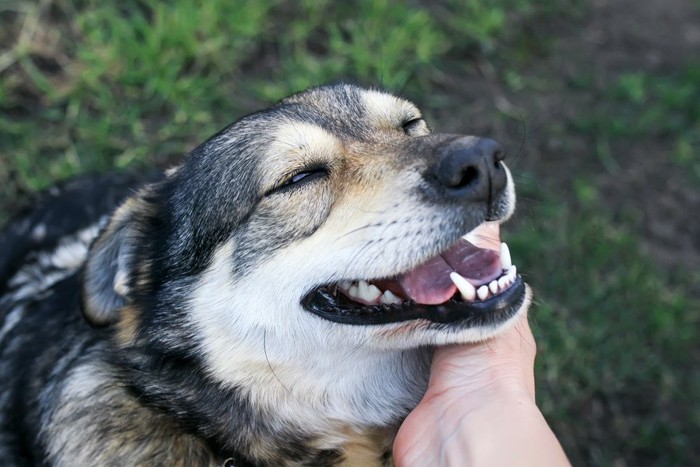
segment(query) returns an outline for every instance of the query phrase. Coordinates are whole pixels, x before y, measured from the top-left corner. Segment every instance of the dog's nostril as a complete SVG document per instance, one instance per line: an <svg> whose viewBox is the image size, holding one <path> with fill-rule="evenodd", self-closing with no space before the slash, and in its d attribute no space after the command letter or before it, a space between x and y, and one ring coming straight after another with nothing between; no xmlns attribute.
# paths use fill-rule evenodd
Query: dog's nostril
<svg viewBox="0 0 700 467"><path fill-rule="evenodd" d="M467 166L462 172L461 177L459 181L453 188L464 188L476 183L479 178L479 170L473 166Z"/></svg>

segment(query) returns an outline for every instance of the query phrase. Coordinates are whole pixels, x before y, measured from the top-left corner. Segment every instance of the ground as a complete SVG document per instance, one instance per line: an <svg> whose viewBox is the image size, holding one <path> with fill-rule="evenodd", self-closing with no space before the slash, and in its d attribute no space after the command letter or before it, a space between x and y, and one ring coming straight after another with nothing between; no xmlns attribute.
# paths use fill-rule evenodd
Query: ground
<svg viewBox="0 0 700 467"><path fill-rule="evenodd" d="M344 78L390 88L418 102L435 129L492 136L504 144L519 187L519 211L504 233L516 261L537 293L532 320L538 340L538 401L575 465L700 465L700 345L700 154L700 3L696 0L546 0L403 2L356 0L344 3L267 1L203 2L195 8L183 0L156 7L137 1L126 3L59 0L37 2L18 1L0 7L0 220L30 202L33 193L61 179L83 172L171 165L200 141L235 118L308 85Z"/></svg>

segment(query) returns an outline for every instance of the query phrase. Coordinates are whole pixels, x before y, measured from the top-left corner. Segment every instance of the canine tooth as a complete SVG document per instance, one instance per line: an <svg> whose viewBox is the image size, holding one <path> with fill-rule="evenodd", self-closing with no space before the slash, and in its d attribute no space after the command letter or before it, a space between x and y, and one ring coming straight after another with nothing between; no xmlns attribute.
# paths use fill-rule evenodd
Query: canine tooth
<svg viewBox="0 0 700 467"><path fill-rule="evenodd" d="M477 289L477 296L478 296L480 300L484 300L488 297L489 293L489 289L485 284Z"/></svg>
<svg viewBox="0 0 700 467"><path fill-rule="evenodd" d="M353 284L353 285L348 288L347 291L349 297L352 298L358 298L359 296L358 289L358 285Z"/></svg>
<svg viewBox="0 0 700 467"><path fill-rule="evenodd" d="M373 302L381 296L381 292L375 285L369 284L363 280L358 282L358 297L368 302Z"/></svg>
<svg viewBox="0 0 700 467"><path fill-rule="evenodd" d="M501 245L500 256L501 266L503 270L508 270L512 265L512 261L510 252L508 247L506 243L502 241Z"/></svg>
<svg viewBox="0 0 700 467"><path fill-rule="evenodd" d="M450 273L450 277L452 281L458 288L463 299L467 301L474 301L476 297L476 290L474 286L470 283L463 277L456 272Z"/></svg>
<svg viewBox="0 0 700 467"><path fill-rule="evenodd" d="M493 281L489 283L489 290L494 294L496 294L498 291L498 282L495 280L493 280Z"/></svg>
<svg viewBox="0 0 700 467"><path fill-rule="evenodd" d="M386 290L381 296L380 301L385 304L397 304L401 303L401 299L390 291Z"/></svg>

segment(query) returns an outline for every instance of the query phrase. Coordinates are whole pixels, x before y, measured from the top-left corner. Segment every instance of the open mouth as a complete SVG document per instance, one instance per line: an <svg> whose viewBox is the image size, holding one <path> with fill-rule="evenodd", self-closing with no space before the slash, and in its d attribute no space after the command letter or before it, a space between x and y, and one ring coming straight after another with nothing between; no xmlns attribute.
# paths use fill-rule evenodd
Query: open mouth
<svg viewBox="0 0 700 467"><path fill-rule="evenodd" d="M372 280L345 281L320 287L313 290L302 299L302 306L308 311L328 320L345 324L384 324L419 319L440 323L452 323L461 322L473 326L504 321L517 313L525 299L526 287L512 262L507 244L500 242L498 223L484 223L464 236L450 248L413 269L395 277Z"/></svg>

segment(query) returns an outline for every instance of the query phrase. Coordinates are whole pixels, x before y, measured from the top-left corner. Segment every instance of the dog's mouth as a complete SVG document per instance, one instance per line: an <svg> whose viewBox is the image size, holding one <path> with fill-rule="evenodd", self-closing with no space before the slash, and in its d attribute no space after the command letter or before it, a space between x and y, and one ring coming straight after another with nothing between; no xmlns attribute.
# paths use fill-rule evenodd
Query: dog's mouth
<svg viewBox="0 0 700 467"><path fill-rule="evenodd" d="M501 243L498 223L484 223L464 236L450 248L413 269L395 277L374 280L345 281L316 288L302 299L302 306L308 311L328 320L340 323L361 325L394 323L418 319L441 323L463 322L469 326L475 326L503 321L516 314L525 300L526 286L511 261L510 253L505 243Z"/></svg>

